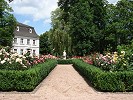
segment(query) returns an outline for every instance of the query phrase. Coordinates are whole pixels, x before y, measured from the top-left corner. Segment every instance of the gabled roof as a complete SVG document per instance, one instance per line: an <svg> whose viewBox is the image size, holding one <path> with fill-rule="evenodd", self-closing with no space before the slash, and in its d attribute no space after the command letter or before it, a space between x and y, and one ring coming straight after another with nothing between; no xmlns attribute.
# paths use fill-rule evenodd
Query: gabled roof
<svg viewBox="0 0 133 100"><path fill-rule="evenodd" d="M17 36L30 37L35 38L39 38L39 37L35 31L34 27L29 26L21 23L17 23L17 26L19 26L19 31L17 31L17 28L14 32L14 35ZM32 33L30 33L30 29L32 29Z"/></svg>

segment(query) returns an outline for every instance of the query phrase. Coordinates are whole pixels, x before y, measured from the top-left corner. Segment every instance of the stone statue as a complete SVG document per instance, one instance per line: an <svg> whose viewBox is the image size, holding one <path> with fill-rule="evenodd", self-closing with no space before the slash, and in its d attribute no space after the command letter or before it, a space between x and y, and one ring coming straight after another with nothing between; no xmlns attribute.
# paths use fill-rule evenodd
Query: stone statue
<svg viewBox="0 0 133 100"><path fill-rule="evenodd" d="M63 59L66 59L66 51L64 49L63 55Z"/></svg>

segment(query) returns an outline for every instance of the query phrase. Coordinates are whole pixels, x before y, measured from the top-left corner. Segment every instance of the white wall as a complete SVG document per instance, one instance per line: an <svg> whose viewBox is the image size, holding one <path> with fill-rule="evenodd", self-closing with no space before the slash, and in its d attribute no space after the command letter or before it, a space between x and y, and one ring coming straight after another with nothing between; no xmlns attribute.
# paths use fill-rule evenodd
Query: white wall
<svg viewBox="0 0 133 100"><path fill-rule="evenodd" d="M13 38L17 38L17 43L14 43L13 41L13 48L12 48L14 52L14 49L17 49L17 53L20 54L20 50L23 49L23 53L26 53L27 51L27 49L31 49L31 55L33 55L33 50L37 51L35 52L37 57L38 55L39 57L39 39L35 38L25 37L21 37L16 36ZM27 44L27 39L30 39L30 44ZM21 39L22 38L23 40L23 44L20 43ZM35 45L33 44L33 40L35 40Z"/></svg>

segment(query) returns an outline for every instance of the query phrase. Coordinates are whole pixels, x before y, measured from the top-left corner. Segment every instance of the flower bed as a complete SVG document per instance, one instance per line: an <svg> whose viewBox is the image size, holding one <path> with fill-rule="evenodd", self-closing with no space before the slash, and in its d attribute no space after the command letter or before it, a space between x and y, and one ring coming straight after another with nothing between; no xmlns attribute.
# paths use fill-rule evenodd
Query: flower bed
<svg viewBox="0 0 133 100"><path fill-rule="evenodd" d="M34 57L30 56L30 53L27 53L23 55L19 55L16 53L8 52L7 48L3 48L1 49L0 50L0 91L32 91L50 72L57 64L57 60L52 60L55 59L56 59L56 57L51 55L42 55L39 57Z"/></svg>

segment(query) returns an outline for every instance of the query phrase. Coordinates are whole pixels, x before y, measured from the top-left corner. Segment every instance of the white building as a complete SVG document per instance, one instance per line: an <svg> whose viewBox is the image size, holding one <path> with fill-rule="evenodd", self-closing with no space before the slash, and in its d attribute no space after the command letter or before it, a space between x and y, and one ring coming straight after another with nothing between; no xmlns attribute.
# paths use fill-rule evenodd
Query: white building
<svg viewBox="0 0 133 100"><path fill-rule="evenodd" d="M14 32L14 36L15 34L14 38L12 51L15 52L16 52L21 55L25 54L27 51L31 51L30 52L33 57L33 55L35 56L39 56L39 37L36 33L33 27L20 23L18 23L17 26L16 30Z"/></svg>

